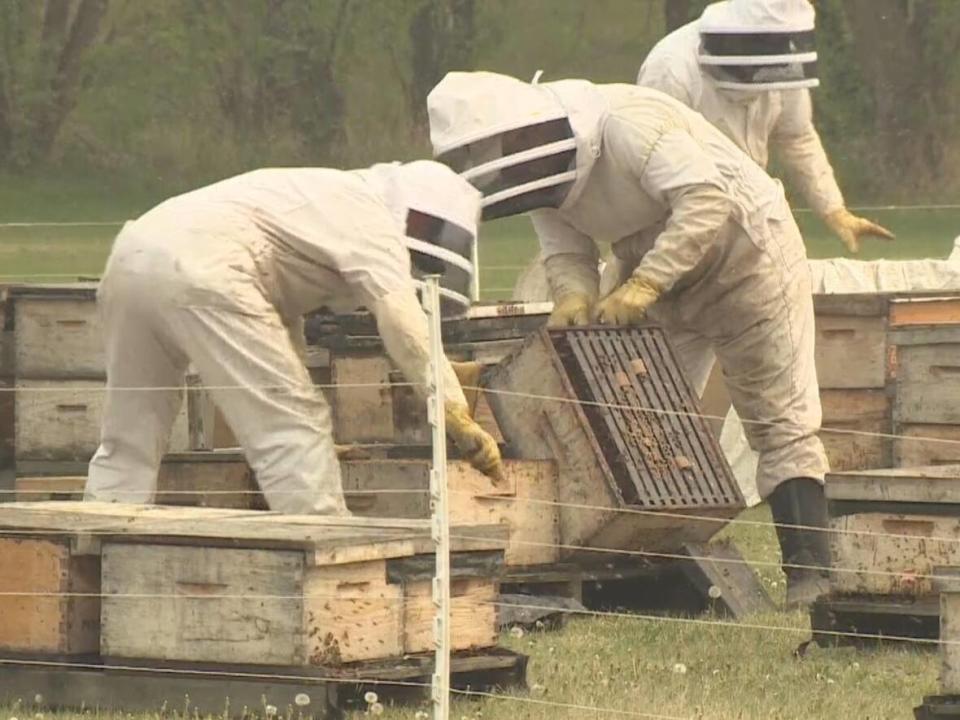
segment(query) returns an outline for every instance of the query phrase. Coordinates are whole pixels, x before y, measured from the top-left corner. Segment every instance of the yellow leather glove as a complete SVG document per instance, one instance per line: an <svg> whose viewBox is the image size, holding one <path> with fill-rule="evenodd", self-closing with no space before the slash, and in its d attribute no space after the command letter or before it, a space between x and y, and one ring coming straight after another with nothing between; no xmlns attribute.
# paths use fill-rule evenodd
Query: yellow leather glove
<svg viewBox="0 0 960 720"><path fill-rule="evenodd" d="M844 207L831 213L825 217L825 221L850 252L855 254L859 252L861 236L873 236L891 240L895 239L895 235L885 228L864 218L854 215Z"/></svg>
<svg viewBox="0 0 960 720"><path fill-rule="evenodd" d="M594 299L584 294L578 293L570 293L559 298L554 304L554 308L547 322L548 327L562 327L584 325L589 324Z"/></svg>
<svg viewBox="0 0 960 720"><path fill-rule="evenodd" d="M473 467L482 472L493 480L494 484L500 484L504 482L503 468L500 452L496 441L471 418L466 407L459 405L447 405L445 409L446 427L447 431L463 455Z"/></svg>
<svg viewBox="0 0 960 720"><path fill-rule="evenodd" d="M476 405L479 395L479 384L484 365L478 362L459 362L451 361L450 363L464 393L468 406L468 411L471 417L475 414Z"/></svg>
<svg viewBox="0 0 960 720"><path fill-rule="evenodd" d="M625 283L598 304L596 310L596 320L599 324L616 325L626 325L639 323L646 317L647 311L658 299L661 293L660 288L653 283L637 276L631 276Z"/></svg>

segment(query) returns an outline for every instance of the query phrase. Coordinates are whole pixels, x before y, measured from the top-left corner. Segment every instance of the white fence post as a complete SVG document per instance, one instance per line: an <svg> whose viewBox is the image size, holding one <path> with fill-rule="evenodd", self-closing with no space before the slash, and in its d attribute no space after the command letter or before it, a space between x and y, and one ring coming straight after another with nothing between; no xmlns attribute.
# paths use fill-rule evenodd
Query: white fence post
<svg viewBox="0 0 960 720"><path fill-rule="evenodd" d="M428 415L432 430L433 462L430 475L431 531L436 553L436 570L433 582L435 665L432 681L432 696L435 720L449 720L450 705L450 539L447 488L447 466L444 403L443 363L444 355L441 328L439 276L432 275L425 278L422 302L429 321L430 357L430 368L428 394Z"/></svg>

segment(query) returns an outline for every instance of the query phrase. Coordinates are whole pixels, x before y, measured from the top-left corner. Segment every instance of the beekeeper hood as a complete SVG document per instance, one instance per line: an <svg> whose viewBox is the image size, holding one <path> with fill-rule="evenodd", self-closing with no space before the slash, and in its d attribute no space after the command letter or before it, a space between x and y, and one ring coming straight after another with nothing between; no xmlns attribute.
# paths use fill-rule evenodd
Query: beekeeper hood
<svg viewBox="0 0 960 720"><path fill-rule="evenodd" d="M601 94L591 83L579 79L540 84L524 82L508 76L486 72L451 72L431 91L427 99L431 140L436 158L459 173L483 193L483 219L487 220L547 207L557 208L576 199L591 167L600 153L600 133L607 106Z"/></svg>
<svg viewBox="0 0 960 720"><path fill-rule="evenodd" d="M404 164L396 163L375 165L366 172L403 230L405 243L410 253L413 274L418 279L429 274L440 274L444 314L464 313L469 307L477 275L475 264L476 260L477 226L479 221L481 195L474 187L446 166L432 161L418 161Z"/></svg>
<svg viewBox="0 0 960 720"><path fill-rule="evenodd" d="M699 21L701 42L698 59L705 71L712 76L720 89L744 91L783 90L816 87L819 83L817 76L817 57L814 40L815 10L810 0L725 0L707 6Z"/></svg>

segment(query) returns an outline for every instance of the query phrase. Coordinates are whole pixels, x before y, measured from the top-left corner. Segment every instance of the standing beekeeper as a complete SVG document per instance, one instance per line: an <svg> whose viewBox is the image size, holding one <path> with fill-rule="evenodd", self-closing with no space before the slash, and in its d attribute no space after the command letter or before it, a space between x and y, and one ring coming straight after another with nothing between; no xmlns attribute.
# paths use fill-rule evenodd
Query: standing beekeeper
<svg viewBox="0 0 960 720"><path fill-rule="evenodd" d="M97 297L106 339L107 391L99 448L91 461L85 496L92 500L150 502L154 496L161 457L182 399L180 389L189 363L193 365L240 443L271 509L292 513L347 515L328 405L310 378L302 358L302 315L321 307L344 311L365 307L373 313L387 352L413 386L424 393L429 371L427 319L417 298L419 273L441 273L446 307L466 309L481 195L441 163L421 161L408 164L383 164L356 171L304 168L256 170L171 199L125 226L116 239ZM470 418L463 392L451 365L444 361L446 428L466 458L485 473L498 478L502 464L496 442Z"/></svg>
<svg viewBox="0 0 960 720"><path fill-rule="evenodd" d="M851 253L858 253L863 236L894 238L888 230L847 210L843 196L813 121L810 89L819 86L814 38L815 9L809 0L725 0L707 6L700 18L672 32L654 46L640 68L637 84L660 90L698 111L765 169L772 149L811 208L824 220Z"/></svg>
<svg viewBox="0 0 960 720"><path fill-rule="evenodd" d="M813 306L804 246L781 187L704 118L661 92L629 85L596 85L578 79L532 85L497 73L449 73L427 97L434 154L483 191L484 220L529 212L540 242L554 303L553 325L634 324L649 317L667 327L687 374L704 373L702 357L712 349L718 355L732 400L746 424L750 442L760 455L758 478L762 493L776 498L775 510L788 585L788 603L794 607L811 601L825 590L829 552L824 532L802 528L826 525L822 483L828 465L817 434L821 415L813 352ZM601 295L598 241L611 242L616 260L605 269L604 284L611 292Z"/></svg>

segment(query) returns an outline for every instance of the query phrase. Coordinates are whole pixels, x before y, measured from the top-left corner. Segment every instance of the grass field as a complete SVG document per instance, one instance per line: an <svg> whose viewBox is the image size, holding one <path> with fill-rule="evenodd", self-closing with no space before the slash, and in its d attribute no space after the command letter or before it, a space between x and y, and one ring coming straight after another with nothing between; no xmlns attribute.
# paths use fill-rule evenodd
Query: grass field
<svg viewBox="0 0 960 720"><path fill-rule="evenodd" d="M911 709L926 694L937 692L937 654L907 648L864 652L812 649L804 659L794 659L792 650L810 634L806 616L776 613L751 619L751 623L785 630L746 628L723 622L701 624L630 617L578 618L560 632L536 632L523 637L505 636L503 644L531 655L530 691L515 698L457 700L453 717L496 720L623 717L638 716L714 720L802 720L823 719L892 720L912 717ZM116 227L53 227L0 227L0 275L5 279L37 280L99 275ZM157 200L148 193L96 185L80 191L74 182L30 183L0 178L0 223L32 221L111 221L133 217ZM862 257L944 257L960 231L960 211L903 210L867 213L897 231L898 242L869 244ZM535 254L535 241L526 220L516 219L486 225L481 247L486 298L507 297L518 270ZM737 525L724 532L734 537L774 597L782 597L784 579L775 566L779 552L771 529ZM811 257L833 256L839 247L818 220L803 212L799 217ZM46 710L27 703L0 709L0 720L43 720ZM387 708L382 717L407 720L430 708ZM747 512L746 518L770 521L766 509ZM170 698L169 708L184 707L181 698ZM585 706L611 709L612 713L581 709ZM543 702L580 706L558 707Z"/></svg>
<svg viewBox="0 0 960 720"><path fill-rule="evenodd" d="M2 223L47 222L103 222L120 221L134 217L161 199L156 194L134 188L105 186L98 183L80 184L75 180L34 181L0 176L0 276L6 279L56 280L79 276L99 275L119 225L4 227ZM954 238L960 235L960 210L905 209L864 212L897 233L897 242L867 241L859 259L944 257L949 253ZM536 240L527 218L512 218L483 225L480 245L483 297L487 299L507 299L520 269L536 255ZM843 248L818 219L809 212L799 211L797 217L807 243L809 256L818 258L840 255Z"/></svg>

